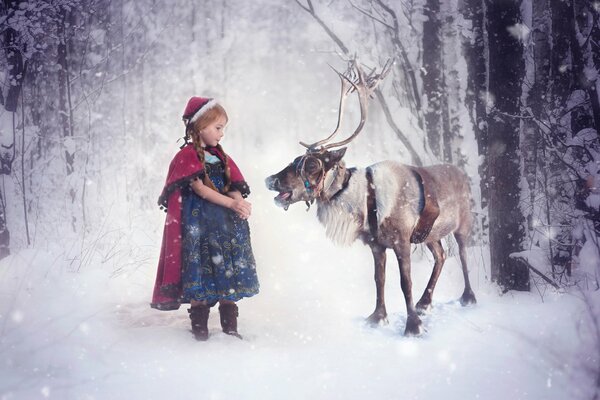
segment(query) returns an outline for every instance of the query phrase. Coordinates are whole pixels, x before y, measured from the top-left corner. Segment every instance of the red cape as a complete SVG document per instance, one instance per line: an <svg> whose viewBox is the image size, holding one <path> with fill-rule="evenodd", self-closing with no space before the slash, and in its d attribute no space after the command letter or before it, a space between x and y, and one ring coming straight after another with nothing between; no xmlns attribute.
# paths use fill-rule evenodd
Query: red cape
<svg viewBox="0 0 600 400"><path fill-rule="evenodd" d="M161 249L151 307L161 310L177 310L180 305L179 299L182 291L181 278L182 258L181 254L182 248L181 242L182 238L181 212L182 208L181 188L187 186L192 180L204 177L204 166L200 161L193 145L188 144L177 153L170 164L165 185L157 203L167 212L164 228ZM216 148L209 148L206 150L220 158L226 164L230 171L231 183L231 190L239 190L245 198L249 193L249 189L239 169L231 158Z"/></svg>

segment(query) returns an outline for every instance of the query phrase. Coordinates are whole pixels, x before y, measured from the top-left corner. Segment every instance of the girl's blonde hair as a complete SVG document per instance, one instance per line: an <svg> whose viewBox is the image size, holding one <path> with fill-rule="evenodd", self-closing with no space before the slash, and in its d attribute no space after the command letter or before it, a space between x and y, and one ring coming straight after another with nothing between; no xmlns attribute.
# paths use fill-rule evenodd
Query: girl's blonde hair
<svg viewBox="0 0 600 400"><path fill-rule="evenodd" d="M193 130L194 132L198 132L206 127L210 124L215 121L220 117L224 117L227 123L228 119L228 116L225 110L221 105L217 103L203 113L196 121L192 123L188 130Z"/></svg>
<svg viewBox="0 0 600 400"><path fill-rule="evenodd" d="M224 108L219 104L215 104L214 106L207 110L194 122L189 124L186 129L186 139L191 139L200 161L204 166L205 159L204 152L199 135L199 132L215 121L220 117L224 117L226 122L228 122L228 116ZM228 192L231 184L230 171L228 160L229 159L219 143L216 147L223 157L225 176L225 185L222 191L224 193ZM203 180L203 183L212 189L218 191L206 173Z"/></svg>

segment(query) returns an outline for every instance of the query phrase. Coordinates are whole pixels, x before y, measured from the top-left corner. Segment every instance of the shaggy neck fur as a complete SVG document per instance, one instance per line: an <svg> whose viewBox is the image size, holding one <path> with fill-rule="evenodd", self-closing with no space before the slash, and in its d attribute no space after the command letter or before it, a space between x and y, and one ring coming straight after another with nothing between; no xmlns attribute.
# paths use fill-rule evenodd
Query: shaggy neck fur
<svg viewBox="0 0 600 400"><path fill-rule="evenodd" d="M344 189L344 183L349 173L341 162L340 167L330 186L321 195L317 200L318 209L317 214L319 221L326 227L326 235L335 243L339 245L350 245L358 236L363 226L365 226L366 210L366 200L365 196L367 183L364 169L357 169L349 178L346 186ZM336 173L334 170L327 173Z"/></svg>

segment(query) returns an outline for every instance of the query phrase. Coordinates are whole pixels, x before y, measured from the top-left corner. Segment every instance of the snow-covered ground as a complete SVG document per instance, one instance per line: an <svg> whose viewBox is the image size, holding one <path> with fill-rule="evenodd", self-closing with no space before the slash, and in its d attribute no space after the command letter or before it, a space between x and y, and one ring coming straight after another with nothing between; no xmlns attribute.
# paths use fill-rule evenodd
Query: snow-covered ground
<svg viewBox="0 0 600 400"><path fill-rule="evenodd" d="M371 256L368 248L356 242L351 248L338 248L326 240L312 209L307 213L301 204L286 212L273 206L271 194L261 187L258 175L252 179L254 213L250 223L262 287L258 296L240 301L239 329L246 339L241 341L220 332L217 310L213 310L209 324L211 336L208 342L196 342L189 331L189 320L184 306L177 312L160 312L149 308L164 213L157 211L131 215L126 222L117 218L83 241L58 240L40 249L22 250L0 262L0 398L5 399L55 398L60 399L406 399L580 399L591 394L592 381L585 369L598 364L597 351L590 347L584 303L574 294L509 293L502 296L488 281L489 267L482 248L470 248L471 277L479 304L464 309L456 301L464 289L456 254L451 251L435 292L433 309L424 319L425 335L415 338L404 338L405 308L399 285L397 264L391 252L388 256L387 287L389 325L371 329L362 322L375 306ZM431 256L418 246L413 253L414 297L419 298L431 269Z"/></svg>

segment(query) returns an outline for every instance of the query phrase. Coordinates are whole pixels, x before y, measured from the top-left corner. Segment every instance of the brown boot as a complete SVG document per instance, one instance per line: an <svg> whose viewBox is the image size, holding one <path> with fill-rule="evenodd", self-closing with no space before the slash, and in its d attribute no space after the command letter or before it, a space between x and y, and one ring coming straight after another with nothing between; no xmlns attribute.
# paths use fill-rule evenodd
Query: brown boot
<svg viewBox="0 0 600 400"><path fill-rule="evenodd" d="M191 320L192 331L197 341L206 341L209 336L208 326L207 326L210 309L209 305L198 305L192 307L188 309L189 316Z"/></svg>
<svg viewBox="0 0 600 400"><path fill-rule="evenodd" d="M223 332L229 335L235 336L241 339L243 338L237 331L237 326L238 308L235 303L224 303L219 305L220 319L221 324Z"/></svg>

